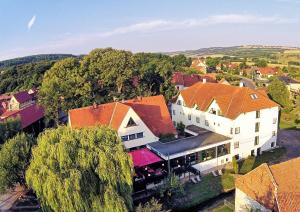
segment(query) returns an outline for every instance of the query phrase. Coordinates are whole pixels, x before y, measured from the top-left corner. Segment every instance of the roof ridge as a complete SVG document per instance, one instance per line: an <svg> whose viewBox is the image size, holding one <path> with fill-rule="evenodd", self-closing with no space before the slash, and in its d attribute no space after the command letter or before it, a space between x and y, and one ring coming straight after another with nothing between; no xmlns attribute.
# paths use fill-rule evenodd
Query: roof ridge
<svg viewBox="0 0 300 212"><path fill-rule="evenodd" d="M267 169L269 173L271 176L271 180L275 188L275 192L274 194L277 205L279 212L281 211L279 204L278 197L278 184L277 184L272 172L272 171L269 166L270 165L267 165Z"/></svg>
<svg viewBox="0 0 300 212"><path fill-rule="evenodd" d="M108 126L110 127L111 125L111 123L113 119L115 112L118 102L116 102L114 107L112 115Z"/></svg>

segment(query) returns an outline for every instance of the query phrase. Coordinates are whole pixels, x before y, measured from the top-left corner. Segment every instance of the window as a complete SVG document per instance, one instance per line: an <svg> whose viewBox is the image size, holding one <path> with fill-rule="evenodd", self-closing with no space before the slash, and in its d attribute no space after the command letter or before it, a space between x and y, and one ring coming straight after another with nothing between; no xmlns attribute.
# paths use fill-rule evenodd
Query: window
<svg viewBox="0 0 300 212"><path fill-rule="evenodd" d="M255 140L254 145L258 145L259 143L259 136L255 136Z"/></svg>
<svg viewBox="0 0 300 212"><path fill-rule="evenodd" d="M230 128L230 134L233 134L233 128Z"/></svg>
<svg viewBox="0 0 300 212"><path fill-rule="evenodd" d="M216 110L212 108L211 108L209 112L209 113L217 115L216 114Z"/></svg>
<svg viewBox="0 0 300 212"><path fill-rule="evenodd" d="M235 142L234 143L234 149L240 148L239 147L239 141Z"/></svg>
<svg viewBox="0 0 300 212"><path fill-rule="evenodd" d="M222 111L218 109L217 112L218 117L219 116L223 116Z"/></svg>
<svg viewBox="0 0 300 212"><path fill-rule="evenodd" d="M208 120L205 120L205 126L209 126L209 124Z"/></svg>
<svg viewBox="0 0 300 212"><path fill-rule="evenodd" d="M177 103L177 105L182 105L181 100L178 100Z"/></svg>
<svg viewBox="0 0 300 212"><path fill-rule="evenodd" d="M258 121L256 124L255 122L255 132L259 132L260 124Z"/></svg>
<svg viewBox="0 0 300 212"><path fill-rule="evenodd" d="M173 125L176 127L177 124L176 121L173 121Z"/></svg>
<svg viewBox="0 0 300 212"><path fill-rule="evenodd" d="M253 99L253 100L258 98L256 94L250 94L251 99Z"/></svg>
<svg viewBox="0 0 300 212"><path fill-rule="evenodd" d="M251 150L251 156L255 156L255 151L253 150Z"/></svg>
<svg viewBox="0 0 300 212"><path fill-rule="evenodd" d="M273 148L275 146L275 142L272 142L271 144L271 148Z"/></svg>
<svg viewBox="0 0 300 212"><path fill-rule="evenodd" d="M188 120L191 120L191 114L188 114Z"/></svg>
<svg viewBox="0 0 300 212"><path fill-rule="evenodd" d="M128 141L128 135L124 136L121 136L122 141Z"/></svg>
<svg viewBox="0 0 300 212"><path fill-rule="evenodd" d="M199 123L200 123L200 117L196 117L196 122Z"/></svg>
<svg viewBox="0 0 300 212"><path fill-rule="evenodd" d="M129 140L132 140L136 139L136 134L130 134L129 136Z"/></svg>
<svg viewBox="0 0 300 212"><path fill-rule="evenodd" d="M240 127L236 127L235 130L235 134L239 134L240 132Z"/></svg>
<svg viewBox="0 0 300 212"><path fill-rule="evenodd" d="M260 118L260 111L256 111L256 118Z"/></svg>
<svg viewBox="0 0 300 212"><path fill-rule="evenodd" d="M276 124L277 122L277 118L273 118L273 124Z"/></svg>
<svg viewBox="0 0 300 212"><path fill-rule="evenodd" d="M143 132L139 132L141 133L137 133L136 136L138 138L143 138L144 137Z"/></svg>
<svg viewBox="0 0 300 212"><path fill-rule="evenodd" d="M226 143L228 144L224 144L217 147L217 153L218 157L224 156L225 155L230 154L230 143Z"/></svg>
<svg viewBox="0 0 300 212"><path fill-rule="evenodd" d="M277 134L276 133L275 131L272 131L272 135L273 137Z"/></svg>
<svg viewBox="0 0 300 212"><path fill-rule="evenodd" d="M239 154L238 154L234 156L236 160L239 160Z"/></svg>
<svg viewBox="0 0 300 212"><path fill-rule="evenodd" d="M205 161L210 160L216 157L216 148L214 147L206 150L202 150L201 153L201 161Z"/></svg>
<svg viewBox="0 0 300 212"><path fill-rule="evenodd" d="M132 118L130 118L128 122L126 127L129 127L136 126L136 124Z"/></svg>
<svg viewBox="0 0 300 212"><path fill-rule="evenodd" d="M174 116L175 114L176 116L175 110L172 111Z"/></svg>

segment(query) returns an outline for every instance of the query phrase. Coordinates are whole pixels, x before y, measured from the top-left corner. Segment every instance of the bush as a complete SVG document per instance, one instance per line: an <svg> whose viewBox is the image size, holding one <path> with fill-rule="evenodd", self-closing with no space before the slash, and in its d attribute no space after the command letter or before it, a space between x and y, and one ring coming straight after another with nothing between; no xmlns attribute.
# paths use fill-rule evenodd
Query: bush
<svg viewBox="0 0 300 212"><path fill-rule="evenodd" d="M239 165L236 158L234 156L232 159L233 170L235 174L238 174L239 172Z"/></svg>
<svg viewBox="0 0 300 212"><path fill-rule="evenodd" d="M179 135L184 135L184 133L185 125L181 122L180 121L177 125L177 129L179 133Z"/></svg>

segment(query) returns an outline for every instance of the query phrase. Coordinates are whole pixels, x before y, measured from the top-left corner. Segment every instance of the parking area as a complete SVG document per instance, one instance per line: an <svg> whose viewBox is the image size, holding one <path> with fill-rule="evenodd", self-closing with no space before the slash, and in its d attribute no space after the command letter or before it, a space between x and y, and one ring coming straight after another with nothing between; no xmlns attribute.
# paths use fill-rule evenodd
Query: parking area
<svg viewBox="0 0 300 212"><path fill-rule="evenodd" d="M286 160L298 157L300 157L300 131L292 130L279 130L278 135L278 144L281 146L285 147L287 151L286 158L285 158Z"/></svg>

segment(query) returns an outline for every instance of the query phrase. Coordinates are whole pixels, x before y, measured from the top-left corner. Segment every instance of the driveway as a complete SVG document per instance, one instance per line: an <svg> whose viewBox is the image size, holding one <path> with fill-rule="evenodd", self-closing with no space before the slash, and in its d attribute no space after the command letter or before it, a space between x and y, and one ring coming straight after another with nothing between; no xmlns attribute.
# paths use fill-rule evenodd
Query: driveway
<svg viewBox="0 0 300 212"><path fill-rule="evenodd" d="M300 131L292 130L279 130L278 133L278 141L277 143L281 146L285 147L287 151L286 158L287 156L286 160L298 157L300 157Z"/></svg>

